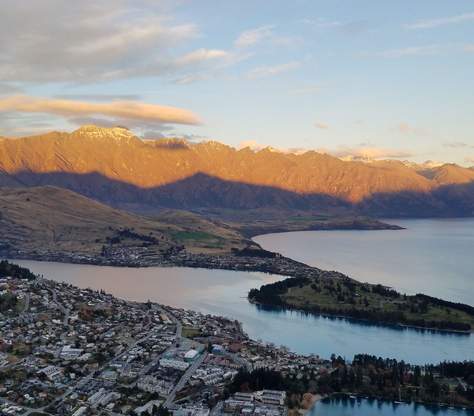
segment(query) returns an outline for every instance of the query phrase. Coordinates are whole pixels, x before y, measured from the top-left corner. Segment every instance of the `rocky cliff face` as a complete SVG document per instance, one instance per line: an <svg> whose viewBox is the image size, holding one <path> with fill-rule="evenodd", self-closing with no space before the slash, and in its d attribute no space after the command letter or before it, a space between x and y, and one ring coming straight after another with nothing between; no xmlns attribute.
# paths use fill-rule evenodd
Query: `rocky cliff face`
<svg viewBox="0 0 474 416"><path fill-rule="evenodd" d="M474 171L454 165L444 165L431 168L410 166L394 161L384 161L369 163L343 161L331 156L310 151L299 155L283 153L267 149L255 152L249 148L238 150L217 142L191 144L182 140L141 140L124 128L104 128L85 126L71 133L54 132L40 136L0 140L0 186L25 186L54 185L70 189L110 204L132 208L155 208L161 206L188 208L211 207L246 208L272 207L303 208L315 210L354 209L379 215L472 215L474 211L474 198L471 191L474 180Z"/></svg>

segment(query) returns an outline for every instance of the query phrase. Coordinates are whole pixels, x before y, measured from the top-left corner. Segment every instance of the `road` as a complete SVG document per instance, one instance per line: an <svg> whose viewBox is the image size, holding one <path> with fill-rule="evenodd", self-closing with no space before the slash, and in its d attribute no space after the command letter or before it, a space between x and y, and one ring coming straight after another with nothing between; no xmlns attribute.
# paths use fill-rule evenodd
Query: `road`
<svg viewBox="0 0 474 416"><path fill-rule="evenodd" d="M27 313L29 309L30 299L30 294L28 293L26 293L25 297L24 304L23 308L20 314L23 315Z"/></svg>
<svg viewBox="0 0 474 416"><path fill-rule="evenodd" d="M74 385L69 387L63 394L55 399L53 403L55 405L62 401L76 390L80 388L85 385L93 379L95 373L91 373L77 381ZM112 364L135 347L141 342L145 341L149 338L155 333L149 332L146 336L141 338L136 341L125 350L119 354L115 356L101 366L97 371L101 371L108 366Z"/></svg>
<svg viewBox="0 0 474 416"><path fill-rule="evenodd" d="M176 393L180 391L185 385L188 381L205 359L207 356L207 352L203 352L184 373L178 382L174 387L163 404L163 407L169 407L173 402L176 396Z"/></svg>
<svg viewBox="0 0 474 416"><path fill-rule="evenodd" d="M69 326L69 320L70 310L66 308L58 301L57 297L57 293L55 289L48 289L52 294L53 298L53 302L60 310L64 315L63 321L63 325L68 326Z"/></svg>
<svg viewBox="0 0 474 416"><path fill-rule="evenodd" d="M176 393L182 389L207 356L207 351L200 355L186 371L175 386L168 396L163 406L170 406L176 397ZM68 396L91 381L94 376L94 372L80 379L73 385L68 387L62 395L57 397L49 406L56 406ZM118 360L141 342L145 341L155 334L150 327L147 335L139 339L129 346L128 348L112 358L101 366L97 371L101 371ZM63 325L69 326L69 317L70 311L66 308L58 301L56 291L52 289L53 302L61 311L64 315ZM159 308L164 312L171 317L176 326L176 340L181 342L182 338L182 323L176 316L167 310ZM45 407L35 409L22 406L26 411L25 415L35 412L49 413L44 411ZM141 371L142 376L158 362L154 361L145 367L146 371ZM0 403L4 402L11 405L18 406L17 404L0 398ZM29 304L29 295L25 301L25 305L24 312L28 310Z"/></svg>

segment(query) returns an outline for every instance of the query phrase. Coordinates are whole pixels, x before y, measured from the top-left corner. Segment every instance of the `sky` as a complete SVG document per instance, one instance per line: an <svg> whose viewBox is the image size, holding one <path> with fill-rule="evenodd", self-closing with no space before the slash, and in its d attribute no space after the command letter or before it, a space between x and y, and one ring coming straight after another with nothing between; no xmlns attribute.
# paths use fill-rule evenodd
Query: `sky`
<svg viewBox="0 0 474 416"><path fill-rule="evenodd" d="M184 137L192 141L215 140L237 147L249 146L256 149L268 146L285 151L320 150L342 157L365 158L391 158L421 162L427 160L452 162L467 166L474 165L474 3L470 0L400 0L394 1L350 0L83 0L76 2L65 0L18 0L3 2L0 17L0 136L16 137L56 130L71 131L84 124L126 126L144 138Z"/></svg>

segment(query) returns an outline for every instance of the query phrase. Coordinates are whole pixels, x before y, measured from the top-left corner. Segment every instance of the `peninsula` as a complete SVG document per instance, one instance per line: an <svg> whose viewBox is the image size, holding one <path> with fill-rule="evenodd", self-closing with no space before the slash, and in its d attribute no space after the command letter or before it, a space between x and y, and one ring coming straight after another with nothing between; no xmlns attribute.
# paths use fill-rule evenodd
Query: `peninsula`
<svg viewBox="0 0 474 416"><path fill-rule="evenodd" d="M267 307L271 307L298 310L315 314L344 317L377 323L448 331L465 332L471 332L474 327L474 307L464 304L451 302L422 294L407 296L385 286L358 282L340 273L332 272L338 279L327 279L323 277L294 277L270 284L264 285L259 289L252 289L248 295L249 301Z"/></svg>

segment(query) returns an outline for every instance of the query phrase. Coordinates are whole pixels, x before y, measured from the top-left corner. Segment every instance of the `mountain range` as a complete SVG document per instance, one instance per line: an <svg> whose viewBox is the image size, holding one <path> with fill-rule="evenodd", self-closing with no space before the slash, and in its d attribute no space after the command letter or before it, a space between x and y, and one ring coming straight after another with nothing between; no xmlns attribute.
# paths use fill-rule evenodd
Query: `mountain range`
<svg viewBox="0 0 474 416"><path fill-rule="evenodd" d="M248 148L238 149L213 141L194 143L179 139L141 140L126 128L103 128L85 125L72 133L54 132L36 136L19 138L0 138L0 186L13 188L51 185L68 189L115 207L150 213L166 208L193 209L247 209L274 208L308 210L322 212L353 212L367 215L400 217L405 216L474 216L474 169L451 164L437 165L420 165L391 160L370 162L344 161L330 155L311 151L301 154L284 153L269 148L257 151Z"/></svg>

